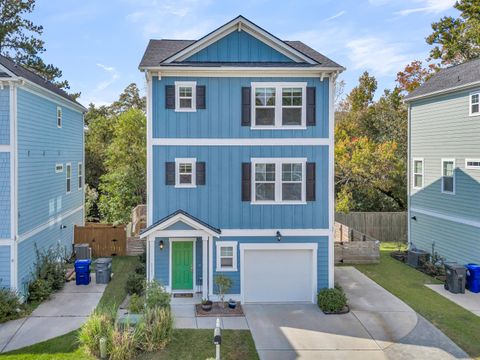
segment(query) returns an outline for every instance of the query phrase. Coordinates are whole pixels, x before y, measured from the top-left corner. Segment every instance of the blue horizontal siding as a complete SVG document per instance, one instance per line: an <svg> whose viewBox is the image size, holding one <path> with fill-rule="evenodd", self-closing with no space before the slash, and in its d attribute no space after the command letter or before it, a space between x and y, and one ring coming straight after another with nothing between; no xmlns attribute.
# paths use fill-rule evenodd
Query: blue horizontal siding
<svg viewBox="0 0 480 360"><path fill-rule="evenodd" d="M167 147L153 146L153 222L157 221L179 209L185 210L190 214L217 228L250 229L273 228L328 228L328 146L288 146L258 147L234 146L198 147L191 146ZM306 157L308 162L316 162L316 201L308 202L304 205L253 205L249 202L241 202L241 170L242 162L250 162L253 157ZM177 188L165 185L165 162L172 162L175 158L194 157L206 163L206 184L195 188Z"/></svg>
<svg viewBox="0 0 480 360"><path fill-rule="evenodd" d="M10 246L2 246L4 245L0 246L0 288L9 288L11 284L10 283L11 260L10 257Z"/></svg>
<svg viewBox="0 0 480 360"><path fill-rule="evenodd" d="M83 189L78 191L78 164L83 158L83 117L81 113L62 106L63 112L63 128L57 128L56 115L57 103L18 88L18 217L19 235L49 221L54 216L79 207L83 205ZM72 162L72 190L70 194L66 194L66 162ZM64 169L62 173L55 173L55 163L63 163Z"/></svg>
<svg viewBox="0 0 480 360"><path fill-rule="evenodd" d="M11 237L11 199L10 194L11 189L10 178L10 153L0 152L0 239L7 239Z"/></svg>
<svg viewBox="0 0 480 360"><path fill-rule="evenodd" d="M243 31L234 31L219 40L189 57L184 61L191 62L265 62L293 62L293 60L267 45L253 36Z"/></svg>
<svg viewBox="0 0 480 360"><path fill-rule="evenodd" d="M32 271L37 260L36 253L36 248L41 251L45 251L51 248L59 247L64 250L66 255L71 256L74 232L74 225L79 225L83 223L83 212L79 211L63 219L58 223L54 223L46 229L31 237L18 243L18 272L19 286L18 288L21 293L25 293L28 287L28 283L32 278ZM61 229L61 225L65 225L67 228Z"/></svg>
<svg viewBox="0 0 480 360"><path fill-rule="evenodd" d="M6 145L10 143L10 109L9 90L8 86L0 90L0 145Z"/></svg>
<svg viewBox="0 0 480 360"><path fill-rule="evenodd" d="M292 78L238 77L234 78L224 77L163 77L161 81L155 76L153 80L152 107L152 133L154 138L284 138L311 137L328 138L328 119L329 115L328 102L328 88L329 82L327 77L322 81L318 78ZM247 126L241 126L241 87L250 86L252 82L306 82L308 86L313 86L317 87L316 96L316 126L309 127L305 130L252 130ZM165 109L165 85L173 85L176 81L196 81L198 85L206 85L206 109L200 109L195 112L177 112L173 109Z"/></svg>

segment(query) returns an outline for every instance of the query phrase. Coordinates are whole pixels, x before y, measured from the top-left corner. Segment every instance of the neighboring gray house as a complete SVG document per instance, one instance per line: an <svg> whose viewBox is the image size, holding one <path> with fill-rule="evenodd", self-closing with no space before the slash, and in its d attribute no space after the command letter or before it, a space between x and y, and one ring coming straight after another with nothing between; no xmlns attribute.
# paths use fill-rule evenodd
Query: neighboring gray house
<svg viewBox="0 0 480 360"><path fill-rule="evenodd" d="M409 245L431 252L433 243L436 251L447 260L464 264L473 262L480 263L480 58L463 64L443 69L424 84L406 97L406 101L409 107Z"/></svg>

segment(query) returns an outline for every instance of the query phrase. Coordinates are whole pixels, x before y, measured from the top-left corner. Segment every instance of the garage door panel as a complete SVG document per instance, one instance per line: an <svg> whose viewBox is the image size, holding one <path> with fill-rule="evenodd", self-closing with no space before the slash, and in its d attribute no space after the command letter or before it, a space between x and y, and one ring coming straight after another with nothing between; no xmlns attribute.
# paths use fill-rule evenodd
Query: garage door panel
<svg viewBox="0 0 480 360"><path fill-rule="evenodd" d="M312 298L313 275L312 272L312 250L260 250L256 249L254 250L245 250L244 255L244 296L245 302L311 302Z"/></svg>

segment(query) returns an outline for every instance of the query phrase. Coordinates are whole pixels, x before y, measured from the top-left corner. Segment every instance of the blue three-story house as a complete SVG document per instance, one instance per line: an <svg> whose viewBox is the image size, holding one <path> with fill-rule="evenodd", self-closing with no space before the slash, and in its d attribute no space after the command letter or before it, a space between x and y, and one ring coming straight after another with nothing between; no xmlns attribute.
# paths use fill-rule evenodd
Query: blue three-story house
<svg viewBox="0 0 480 360"><path fill-rule="evenodd" d="M216 299L218 292L214 279L219 275L230 277L233 283L226 297L245 302L315 302L318 289L333 286L334 163L333 159L334 95L335 78L344 68L306 45L299 41L283 41L243 17L239 16L198 40L151 40L139 65L147 80L147 228L141 233L147 244L147 271L149 280L158 280L170 293L201 293L203 298Z"/></svg>

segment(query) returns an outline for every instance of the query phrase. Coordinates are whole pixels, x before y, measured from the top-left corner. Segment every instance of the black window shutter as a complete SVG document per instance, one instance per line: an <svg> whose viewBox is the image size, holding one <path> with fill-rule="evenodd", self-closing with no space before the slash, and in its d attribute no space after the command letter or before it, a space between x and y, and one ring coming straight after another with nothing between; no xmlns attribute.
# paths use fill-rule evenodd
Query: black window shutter
<svg viewBox="0 0 480 360"><path fill-rule="evenodd" d="M316 184L315 186L316 180L316 164L312 162L308 162L306 165L306 200L309 201L315 201L316 199L316 190L315 192Z"/></svg>
<svg viewBox="0 0 480 360"><path fill-rule="evenodd" d="M241 125L244 126L250 126L251 124L251 88L249 87L242 87L242 97L241 102L242 100L241 117Z"/></svg>
<svg viewBox="0 0 480 360"><path fill-rule="evenodd" d="M199 109L206 109L206 86L204 85L199 85L197 86L196 87L196 108Z"/></svg>
<svg viewBox="0 0 480 360"><path fill-rule="evenodd" d="M242 201L251 201L251 163L242 163Z"/></svg>
<svg viewBox="0 0 480 360"><path fill-rule="evenodd" d="M175 162L166 162L165 165L165 184L168 185L175 185Z"/></svg>
<svg viewBox="0 0 480 360"><path fill-rule="evenodd" d="M199 185L205 185L206 183L206 163L204 162L197 162L196 165L196 184Z"/></svg>
<svg viewBox="0 0 480 360"><path fill-rule="evenodd" d="M173 85L166 85L165 88L165 108L170 109L175 109L175 86Z"/></svg>
<svg viewBox="0 0 480 360"><path fill-rule="evenodd" d="M316 88L314 87L307 87L307 109L306 122L307 126L315 126L316 124Z"/></svg>

